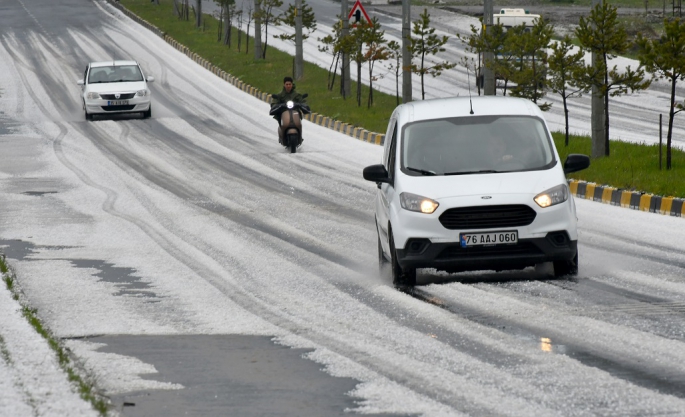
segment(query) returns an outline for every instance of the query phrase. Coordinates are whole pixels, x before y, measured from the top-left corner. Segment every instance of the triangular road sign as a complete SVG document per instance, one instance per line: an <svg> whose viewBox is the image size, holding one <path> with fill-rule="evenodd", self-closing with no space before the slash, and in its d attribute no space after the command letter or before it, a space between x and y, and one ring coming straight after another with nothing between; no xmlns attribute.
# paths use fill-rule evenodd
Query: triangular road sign
<svg viewBox="0 0 685 417"><path fill-rule="evenodd" d="M371 20L362 5L360 0L356 0L350 11L348 15L348 19L351 25L355 26L357 24L363 21L367 23L367 24L371 24Z"/></svg>

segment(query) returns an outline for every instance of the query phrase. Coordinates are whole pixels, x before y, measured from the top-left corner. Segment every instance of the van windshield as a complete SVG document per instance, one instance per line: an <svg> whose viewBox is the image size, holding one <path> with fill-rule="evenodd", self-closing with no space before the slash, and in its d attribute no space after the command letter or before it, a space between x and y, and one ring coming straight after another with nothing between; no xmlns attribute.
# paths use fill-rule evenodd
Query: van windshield
<svg viewBox="0 0 685 417"><path fill-rule="evenodd" d="M472 116L466 117L419 121L405 125L402 134L401 169L405 174L414 176L429 175L454 175L478 173L524 171L545 169L554 165L555 161L550 139L544 124L539 118L526 116Z"/></svg>

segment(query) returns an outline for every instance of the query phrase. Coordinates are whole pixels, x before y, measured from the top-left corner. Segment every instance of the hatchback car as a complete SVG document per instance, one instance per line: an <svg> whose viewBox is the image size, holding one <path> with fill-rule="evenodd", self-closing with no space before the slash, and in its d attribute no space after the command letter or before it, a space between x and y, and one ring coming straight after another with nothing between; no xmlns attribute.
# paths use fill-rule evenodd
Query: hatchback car
<svg viewBox="0 0 685 417"><path fill-rule="evenodd" d="M145 76L139 64L135 61L108 61L104 62L90 62L85 70L83 79L76 82L82 87L82 102L86 120L92 120L94 115L99 114L130 113L141 113L145 119L151 117L151 92L147 84L154 81L154 77Z"/></svg>
<svg viewBox="0 0 685 417"><path fill-rule="evenodd" d="M449 272L517 269L552 262L556 277L578 272L577 224L576 211L565 174L587 168L590 163L589 156L571 154L562 165L547 125L539 108L528 100L506 97L449 98L407 103L397 107L391 116L385 139L382 163L364 168L363 177L378 184L375 208L379 264L390 263L395 284L416 285L416 268L432 268Z"/></svg>

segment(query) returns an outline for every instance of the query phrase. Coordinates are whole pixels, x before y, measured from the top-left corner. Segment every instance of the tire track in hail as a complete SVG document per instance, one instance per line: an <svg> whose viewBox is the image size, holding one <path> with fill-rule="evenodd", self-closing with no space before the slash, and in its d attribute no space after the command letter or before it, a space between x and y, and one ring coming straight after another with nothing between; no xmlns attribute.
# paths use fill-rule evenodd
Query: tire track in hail
<svg viewBox="0 0 685 417"><path fill-rule="evenodd" d="M525 336L534 340L540 340L544 338L555 340L555 344L564 346L567 352L563 353L585 365L603 370L615 377L645 388L681 398L685 398L685 375L674 375L666 366L661 369L649 369L636 363L627 363L605 352L598 351L573 342L558 329L547 329L543 332L539 328L493 314L489 314L469 307L449 302L423 290L414 287L414 289L404 289L407 294L415 298L482 325L496 329L514 336Z"/></svg>

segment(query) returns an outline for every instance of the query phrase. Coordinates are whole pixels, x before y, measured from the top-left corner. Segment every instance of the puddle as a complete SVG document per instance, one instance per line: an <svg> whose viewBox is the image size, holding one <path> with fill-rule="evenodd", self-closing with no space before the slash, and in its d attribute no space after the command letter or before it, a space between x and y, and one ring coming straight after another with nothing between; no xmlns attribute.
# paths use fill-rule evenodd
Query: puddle
<svg viewBox="0 0 685 417"><path fill-rule="evenodd" d="M322 371L322 365L302 357L311 350L289 348L272 342L270 337L260 336L228 335L134 336L121 335L85 339L91 342L107 344L97 352L107 352L136 358L155 367L158 373L141 375L143 379L183 385L181 390L145 390L114 395L110 398L113 405L122 416L166 417L171 415L260 417L264 416L299 417L349 417L358 414L344 411L356 407L355 399L347 394L360 382L350 378L334 377ZM365 416L380 416L376 414L365 414ZM392 413L383 417L395 417Z"/></svg>
<svg viewBox="0 0 685 417"><path fill-rule="evenodd" d="M74 267L95 269L98 271L92 275L100 279L98 280L116 284L119 291L113 294L118 296L123 295L150 298L161 298L152 290L150 284L144 281L139 277L135 275L136 270L132 268L122 267L117 267L110 263L100 260L74 259L58 259L69 261ZM41 258L34 258L37 249L46 250L57 250L70 248L65 246L36 246L31 243L20 240L0 240L0 252L3 252L7 258L22 261L45 260ZM147 300L150 302L159 302L152 300Z"/></svg>

